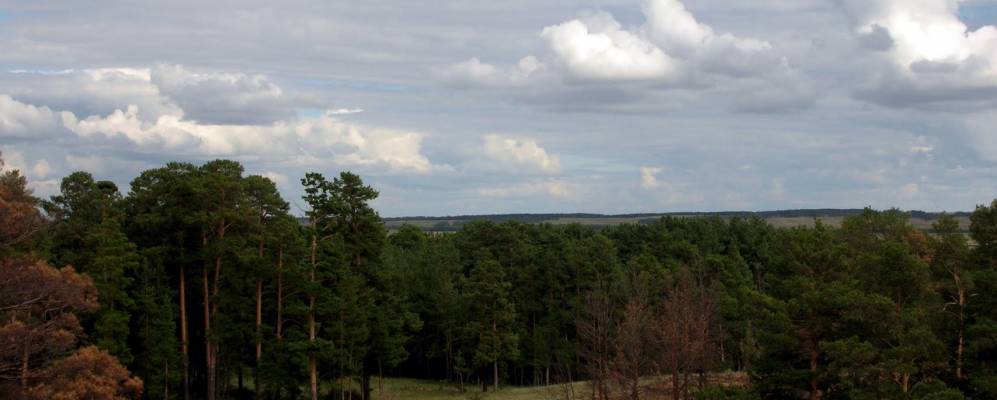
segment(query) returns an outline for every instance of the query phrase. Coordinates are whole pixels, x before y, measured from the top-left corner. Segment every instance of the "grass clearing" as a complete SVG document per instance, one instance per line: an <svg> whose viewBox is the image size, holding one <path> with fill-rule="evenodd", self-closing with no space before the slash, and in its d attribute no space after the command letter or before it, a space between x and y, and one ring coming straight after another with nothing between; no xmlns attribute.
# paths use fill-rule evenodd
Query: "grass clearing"
<svg viewBox="0 0 997 400"><path fill-rule="evenodd" d="M400 378L385 378L383 384L383 391L378 390L376 377L373 383L374 387L372 396L373 400L418 400L471 399L494 400L520 400L553 399L564 398L560 395L568 387L560 385L537 387L517 387L513 386L501 387L499 391L483 393L479 385L468 385L464 393L460 392L455 384L448 382L434 381ZM570 387L578 393L583 393L587 388L585 382L575 382Z"/></svg>
<svg viewBox="0 0 997 400"><path fill-rule="evenodd" d="M372 383L373 387L372 400L453 400L458 399L491 400L556 400L573 398L579 400L590 399L587 381L565 384L534 387L521 387L511 386L501 387L499 391L482 393L480 385L469 385L464 393L460 392L455 384L450 382L399 378L385 378L383 382L383 390L379 391L376 376ZM745 387L748 383L748 377L743 373L727 372L707 375L708 384L729 387ZM666 377L644 379L650 398L668 398L670 391L670 378Z"/></svg>

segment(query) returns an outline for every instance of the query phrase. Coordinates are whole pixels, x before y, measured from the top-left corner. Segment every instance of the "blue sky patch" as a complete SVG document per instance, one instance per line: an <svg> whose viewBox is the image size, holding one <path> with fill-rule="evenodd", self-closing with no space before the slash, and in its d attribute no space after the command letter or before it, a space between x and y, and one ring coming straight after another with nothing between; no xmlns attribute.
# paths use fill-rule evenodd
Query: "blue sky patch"
<svg viewBox="0 0 997 400"><path fill-rule="evenodd" d="M997 25L997 5L991 4L967 4L960 6L959 12L960 18L968 26L970 30L975 30L987 25Z"/></svg>
<svg viewBox="0 0 997 400"><path fill-rule="evenodd" d="M299 118L317 118L321 116L327 111L323 109L309 108L300 108L296 110Z"/></svg>

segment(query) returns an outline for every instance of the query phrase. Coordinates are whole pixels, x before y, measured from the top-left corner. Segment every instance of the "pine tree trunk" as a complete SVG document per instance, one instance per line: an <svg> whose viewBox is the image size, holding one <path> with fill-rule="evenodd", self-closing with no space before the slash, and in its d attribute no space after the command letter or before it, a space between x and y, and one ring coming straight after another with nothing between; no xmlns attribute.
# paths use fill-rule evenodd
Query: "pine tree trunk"
<svg viewBox="0 0 997 400"><path fill-rule="evenodd" d="M960 326L958 337L958 342L956 352L956 380L964 380L963 365L963 357L965 345L964 331L964 327Z"/></svg>
<svg viewBox="0 0 997 400"><path fill-rule="evenodd" d="M206 398L209 400L214 400L215 396L215 374L212 345L210 340L211 326L210 322L211 316L211 311L208 268L206 265L202 272L203 305L204 333L206 364L206 373L207 377Z"/></svg>
<svg viewBox="0 0 997 400"><path fill-rule="evenodd" d="M261 331L262 317L261 307L262 301L262 281L257 279L256 296L256 350L255 365L253 369L254 383L254 392L257 398L259 397L260 389L259 375L258 373L262 350L262 335Z"/></svg>
<svg viewBox="0 0 997 400"><path fill-rule="evenodd" d="M371 375L369 371L367 359L365 357L361 362L360 380L361 392L361 400L367 400L370 398L371 390L371 386L370 379Z"/></svg>
<svg viewBox="0 0 997 400"><path fill-rule="evenodd" d="M810 371L811 375L810 384L810 400L818 400L822 398L821 393L818 387L818 377L817 379L818 362L819 352L815 349L810 350ZM812 345L817 346L817 344L815 343Z"/></svg>
<svg viewBox="0 0 997 400"><path fill-rule="evenodd" d="M959 304L959 323L958 340L956 352L956 372L955 370L956 379L960 381L964 379L963 366L963 358L965 346L965 318L966 296L960 280L958 274L954 274L958 288Z"/></svg>
<svg viewBox="0 0 997 400"><path fill-rule="evenodd" d="M679 374L677 370L672 372L672 383L673 395L673 399L680 400L681 396L679 380Z"/></svg>
<svg viewBox="0 0 997 400"><path fill-rule="evenodd" d="M163 399L165 400L170 398L169 393L169 366L168 362L164 362L164 386L163 384L164 391L164 395Z"/></svg>
<svg viewBox="0 0 997 400"><path fill-rule="evenodd" d="M278 251L278 262L277 285L276 326L276 338L278 341L282 339L283 295L282 275L283 271L283 264L282 260L283 256L283 246L281 246Z"/></svg>
<svg viewBox="0 0 997 400"><path fill-rule="evenodd" d="M318 400L317 385L317 362L314 354L310 354L308 359L309 369L310 390L311 400ZM309 342L313 343L316 339L315 324L315 298L314 293L309 293L309 313L308 320ZM313 233L311 252L311 259L310 282L315 283L316 256L317 248L317 234Z"/></svg>
<svg viewBox="0 0 997 400"><path fill-rule="evenodd" d="M262 322L262 280L257 278L256 285L256 327L255 325L256 331L256 351L255 355L257 369L261 358L262 344L261 330ZM259 244L258 254L260 259L262 260L264 255L264 242L261 240Z"/></svg>
<svg viewBox="0 0 997 400"><path fill-rule="evenodd" d="M183 378L184 400L190 400L189 358L189 348L188 323L186 309L185 278L185 266L181 263L179 282L179 300L180 304L181 336L182 359L183 369Z"/></svg>
<svg viewBox="0 0 997 400"><path fill-rule="evenodd" d="M27 390L28 386L29 372L29 357L28 344L26 340L23 348L21 364L21 372L20 376L22 391Z"/></svg>

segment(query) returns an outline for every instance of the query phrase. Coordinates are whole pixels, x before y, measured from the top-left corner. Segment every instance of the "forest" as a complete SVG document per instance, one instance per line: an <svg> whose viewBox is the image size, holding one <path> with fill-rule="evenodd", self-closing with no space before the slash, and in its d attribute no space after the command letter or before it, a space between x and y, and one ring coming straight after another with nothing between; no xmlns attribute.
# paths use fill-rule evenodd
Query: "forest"
<svg viewBox="0 0 997 400"><path fill-rule="evenodd" d="M472 222L451 233L428 233L409 225L390 232L371 203L379 192L353 173L304 175L302 210L294 210L269 178L246 174L239 162L218 159L198 165L176 162L141 172L126 189L82 171L63 178L58 195L37 199L17 170L0 174L0 399L384 399L383 379L401 377L434 381L454 388L455 398L482 398L502 387L565 387L553 397L564 399L997 399L997 201L973 210L968 234L944 214L927 233L910 225L908 212L867 209L835 226L777 228L756 217L664 217L652 223L597 226ZM715 379L724 375L745 378L737 385Z"/></svg>

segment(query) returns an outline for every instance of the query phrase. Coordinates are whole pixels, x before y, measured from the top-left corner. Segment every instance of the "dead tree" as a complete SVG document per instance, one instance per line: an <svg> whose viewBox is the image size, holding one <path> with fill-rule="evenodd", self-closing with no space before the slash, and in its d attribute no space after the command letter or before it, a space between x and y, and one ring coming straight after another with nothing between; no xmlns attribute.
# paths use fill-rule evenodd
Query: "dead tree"
<svg viewBox="0 0 997 400"><path fill-rule="evenodd" d="M595 292L587 294L584 310L576 322L576 328L581 344L579 355L584 361L581 367L583 372L589 377L592 393L592 400L609 400L609 386L611 366L614 355L613 337L614 331L614 322L612 304L607 294L600 292Z"/></svg>
<svg viewBox="0 0 997 400"><path fill-rule="evenodd" d="M708 290L689 273L688 269L681 268L674 283L668 292L659 310L656 323L658 340L661 347L658 362L661 372L671 375L673 398L677 400L689 398L689 386L691 373L709 370L717 352L718 340L718 330L714 328L718 313L717 307Z"/></svg>

